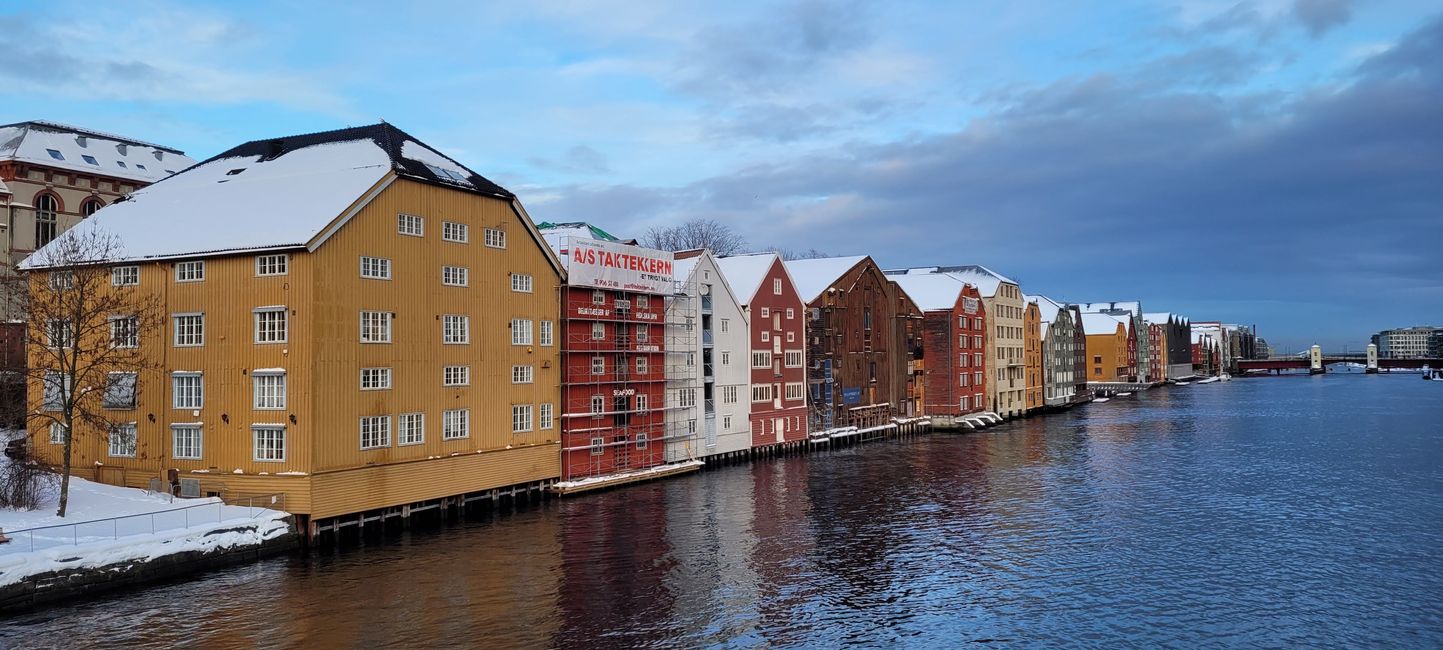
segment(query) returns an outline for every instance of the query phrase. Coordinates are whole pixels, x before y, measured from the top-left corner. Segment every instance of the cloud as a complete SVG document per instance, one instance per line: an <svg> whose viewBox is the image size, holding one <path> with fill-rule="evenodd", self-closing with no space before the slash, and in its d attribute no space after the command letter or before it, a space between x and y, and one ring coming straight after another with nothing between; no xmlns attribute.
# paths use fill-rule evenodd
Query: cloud
<svg viewBox="0 0 1443 650"><path fill-rule="evenodd" d="M1353 0L1294 0L1291 12L1292 16L1302 24L1311 36L1315 38L1321 36L1331 29L1345 24L1351 19Z"/></svg>
<svg viewBox="0 0 1443 650"><path fill-rule="evenodd" d="M612 172L606 156L597 150L585 145L577 145L569 148L562 156L553 159L549 158L533 157L527 160L531 165L551 171L576 174L607 174Z"/></svg>

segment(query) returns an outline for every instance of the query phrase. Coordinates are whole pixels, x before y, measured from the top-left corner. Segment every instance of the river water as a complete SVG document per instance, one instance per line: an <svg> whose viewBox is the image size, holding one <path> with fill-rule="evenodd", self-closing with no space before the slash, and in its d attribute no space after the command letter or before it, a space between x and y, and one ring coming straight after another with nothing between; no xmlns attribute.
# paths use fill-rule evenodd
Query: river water
<svg viewBox="0 0 1443 650"><path fill-rule="evenodd" d="M536 506L308 557L286 557L20 616L0 623L0 647L562 647L833 647L845 644L921 647L995 646L1220 647L1254 646L1443 647L1443 384L1418 381L1416 376L1274 377L1161 389L976 433L895 440L743 465Z"/></svg>

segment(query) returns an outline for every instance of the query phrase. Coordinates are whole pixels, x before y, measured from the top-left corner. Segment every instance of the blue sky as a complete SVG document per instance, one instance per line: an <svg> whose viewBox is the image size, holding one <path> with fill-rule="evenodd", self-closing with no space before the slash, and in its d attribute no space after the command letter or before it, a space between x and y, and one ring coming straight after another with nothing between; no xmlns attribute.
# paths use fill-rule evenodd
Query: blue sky
<svg viewBox="0 0 1443 650"><path fill-rule="evenodd" d="M516 192L538 220L588 220L621 235L696 216L732 223L754 245L873 255L883 265L984 263L1019 279L1025 289L1070 301L1141 299L1148 309L1258 325L1263 336L1282 346L1362 344L1376 329L1443 320L1443 2L1319 0L1182 0L1125 2L753 3L624 2L354 2L324 7L285 2L24 2L1 5L0 120L51 119L173 145L201 159L245 140L388 120Z"/></svg>

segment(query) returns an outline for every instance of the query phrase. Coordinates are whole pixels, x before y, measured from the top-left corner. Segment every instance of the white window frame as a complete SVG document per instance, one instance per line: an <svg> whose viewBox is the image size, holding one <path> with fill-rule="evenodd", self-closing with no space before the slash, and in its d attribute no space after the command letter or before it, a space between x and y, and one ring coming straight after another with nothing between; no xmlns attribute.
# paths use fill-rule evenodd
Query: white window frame
<svg viewBox="0 0 1443 650"><path fill-rule="evenodd" d="M64 444L64 435L65 427L62 423L51 421L49 429L49 435L48 439L50 444Z"/></svg>
<svg viewBox="0 0 1443 650"><path fill-rule="evenodd" d="M359 447L362 451L391 447L391 418L387 415L379 416L360 416L358 429L359 439Z"/></svg>
<svg viewBox="0 0 1443 650"><path fill-rule="evenodd" d="M286 427L271 425L252 425L253 460L257 462L285 462L287 454L286 433ZM263 448L261 443L264 438L268 442L277 442L274 453L269 444L265 447L266 454L262 454Z"/></svg>
<svg viewBox="0 0 1443 650"><path fill-rule="evenodd" d="M101 397L101 405L103 409L112 410L135 410L138 406L138 385L139 373L132 371L106 372L105 384ZM124 377L129 377L129 401L118 405L110 401L116 381Z"/></svg>
<svg viewBox="0 0 1443 650"><path fill-rule="evenodd" d="M542 403L538 405L538 420L537 429L542 431L553 429L555 425L554 406L552 403Z"/></svg>
<svg viewBox="0 0 1443 650"><path fill-rule="evenodd" d="M540 346L547 347L554 345L554 321L548 320L539 321L538 343Z"/></svg>
<svg viewBox="0 0 1443 650"><path fill-rule="evenodd" d="M255 276L260 277L281 276L288 275L289 261L289 255L284 253L279 253L275 254L265 254L255 256Z"/></svg>
<svg viewBox="0 0 1443 650"><path fill-rule="evenodd" d="M738 399L738 386L732 385L722 387L722 401L724 405L732 405L737 403Z"/></svg>
<svg viewBox="0 0 1443 650"><path fill-rule="evenodd" d="M176 282L197 282L204 281L205 277L205 260L193 260L189 261L177 262L174 270Z"/></svg>
<svg viewBox="0 0 1443 650"><path fill-rule="evenodd" d="M204 377L202 372L173 372L171 376L172 408L180 410L201 410L204 406ZM190 387L181 387L177 381L195 379L194 394L193 396ZM181 396L194 397L195 402L181 400Z"/></svg>
<svg viewBox="0 0 1443 650"><path fill-rule="evenodd" d="M511 291L521 293L534 293L534 276L529 274L513 273L511 276Z"/></svg>
<svg viewBox="0 0 1443 650"><path fill-rule="evenodd" d="M512 366L512 384L530 384L534 383L534 366L526 364L517 364Z"/></svg>
<svg viewBox="0 0 1443 650"><path fill-rule="evenodd" d="M286 306L274 306L272 307L262 307L253 309L254 339L254 344L283 344L288 342L288 336L289 314ZM262 327L264 315L271 315L280 314L280 323L279 338L263 338L263 333L267 333L274 337L274 331L268 331Z"/></svg>
<svg viewBox="0 0 1443 650"><path fill-rule="evenodd" d="M442 285L447 286L465 287L469 286L469 271L468 267L460 266L442 265Z"/></svg>
<svg viewBox="0 0 1443 650"><path fill-rule="evenodd" d="M770 308L763 306L760 310L760 314L761 318L765 319L770 318Z"/></svg>
<svg viewBox="0 0 1443 650"><path fill-rule="evenodd" d="M634 410L639 413L647 411L649 404L648 405L649 400L647 394L639 393L634 397L635 401Z"/></svg>
<svg viewBox="0 0 1443 650"><path fill-rule="evenodd" d="M470 343L469 332L469 316L458 314L445 314L442 318L442 343L446 345L465 345Z"/></svg>
<svg viewBox="0 0 1443 650"><path fill-rule="evenodd" d="M643 356L636 357L635 372L636 375L645 375L649 373L649 361L647 357Z"/></svg>
<svg viewBox="0 0 1443 650"><path fill-rule="evenodd" d="M368 310L361 310L359 320L359 342L363 344L388 344L392 342L392 326L394 318L391 312ZM380 336L368 340L366 335L368 318L377 321L373 324Z"/></svg>
<svg viewBox="0 0 1443 650"><path fill-rule="evenodd" d="M251 371L252 385L252 409L257 410L285 410L288 402L288 380L285 372L279 372L269 371L263 372ZM268 386L261 385L266 381L277 378L280 380ZM279 391L274 393L268 391L278 386Z"/></svg>
<svg viewBox="0 0 1443 650"><path fill-rule="evenodd" d="M534 337L534 331L533 321L529 319L512 318L511 321L511 344L514 346L528 346L533 345Z"/></svg>
<svg viewBox="0 0 1443 650"><path fill-rule="evenodd" d="M605 324L600 322L593 322L592 325L591 340L596 341L606 340L606 331Z"/></svg>
<svg viewBox="0 0 1443 650"><path fill-rule="evenodd" d="M451 387L470 386L470 367L467 365L449 365L444 367L443 372L443 386Z"/></svg>
<svg viewBox="0 0 1443 650"><path fill-rule="evenodd" d="M405 213L399 213L397 220L397 233L403 235L417 237L424 237L424 217L417 215Z"/></svg>
<svg viewBox="0 0 1443 650"><path fill-rule="evenodd" d="M425 434L424 413L420 412L398 414L397 419L397 446L405 446L423 444L425 440Z"/></svg>
<svg viewBox="0 0 1443 650"><path fill-rule="evenodd" d="M360 390L365 391L390 390L392 386L392 367L364 367L360 369L359 380Z"/></svg>
<svg viewBox="0 0 1443 650"><path fill-rule="evenodd" d="M392 264L389 258L376 257L363 255L359 257L360 263L360 275L361 279L392 280Z"/></svg>
<svg viewBox="0 0 1443 650"><path fill-rule="evenodd" d="M773 401L771 384L751 384L751 391L752 392L751 399L752 403L761 403Z"/></svg>
<svg viewBox="0 0 1443 650"><path fill-rule="evenodd" d="M791 368L801 368L804 364L802 350L784 350L784 367Z"/></svg>
<svg viewBox="0 0 1443 650"><path fill-rule="evenodd" d="M469 438L469 409L452 409L443 411L443 440L456 440Z"/></svg>
<svg viewBox="0 0 1443 650"><path fill-rule="evenodd" d="M799 401L805 399L805 386L804 382L787 382L784 387L785 395L785 400L790 401Z"/></svg>
<svg viewBox="0 0 1443 650"><path fill-rule="evenodd" d="M599 416L605 414L606 408L606 403L604 395L592 395L590 399L590 414L594 416Z"/></svg>
<svg viewBox="0 0 1443 650"><path fill-rule="evenodd" d="M176 313L171 316L173 335L172 339L174 347L202 347L204 343L205 325L204 312L190 312L186 313ZM191 333L196 334L197 342L182 343L182 325L183 319L191 319L195 319L196 327L188 329L195 330Z"/></svg>
<svg viewBox="0 0 1443 650"><path fill-rule="evenodd" d="M531 404L516 404L512 406L512 433L526 433L534 430L534 406Z"/></svg>
<svg viewBox="0 0 1443 650"><path fill-rule="evenodd" d="M769 351L754 351L752 352L751 369L770 369L773 367L772 358L772 353Z"/></svg>
<svg viewBox="0 0 1443 650"><path fill-rule="evenodd" d="M112 424L107 436L107 456L117 458L136 458L138 447L138 428L136 422ZM117 445L118 440L121 444Z"/></svg>
<svg viewBox="0 0 1443 650"><path fill-rule="evenodd" d="M484 245L491 248L506 249L506 233L504 229L490 228L484 228Z"/></svg>
<svg viewBox="0 0 1443 650"><path fill-rule="evenodd" d="M639 309L649 309L649 296L645 294L641 294L636 296L635 300L636 308Z"/></svg>
<svg viewBox="0 0 1443 650"><path fill-rule="evenodd" d="M111 347L118 349L135 349L139 347L138 317L120 315L108 317L108 321L110 329ZM122 324L129 322L130 326L127 330Z"/></svg>
<svg viewBox="0 0 1443 650"><path fill-rule="evenodd" d="M605 367L606 365L604 356L598 355L594 355L591 360L591 375L595 376L602 375L606 373Z"/></svg>
<svg viewBox="0 0 1443 650"><path fill-rule="evenodd" d="M171 458L178 460L201 460L203 456L204 435L202 426L195 424L174 424L170 427L172 435ZM182 432L194 434L193 444L188 439L183 445L182 440ZM193 445L194 450L190 450Z"/></svg>
<svg viewBox="0 0 1443 650"><path fill-rule="evenodd" d="M782 295L783 284L781 278L773 278L773 295Z"/></svg>
<svg viewBox="0 0 1443 650"><path fill-rule="evenodd" d="M443 220L442 240L457 243L469 243L469 224Z"/></svg>
<svg viewBox="0 0 1443 650"><path fill-rule="evenodd" d="M112 285L116 287L127 286L137 286L139 283L139 267L136 265L125 265L111 268L112 278Z"/></svg>

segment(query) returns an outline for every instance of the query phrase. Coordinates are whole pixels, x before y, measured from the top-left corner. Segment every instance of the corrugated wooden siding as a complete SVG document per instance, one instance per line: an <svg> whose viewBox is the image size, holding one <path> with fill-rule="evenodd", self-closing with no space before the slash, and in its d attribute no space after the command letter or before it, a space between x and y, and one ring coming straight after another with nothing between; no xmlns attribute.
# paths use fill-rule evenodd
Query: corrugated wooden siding
<svg viewBox="0 0 1443 650"><path fill-rule="evenodd" d="M311 517L321 518L472 492L559 476L559 443L546 443L533 446L453 456L323 473L312 477Z"/></svg>

